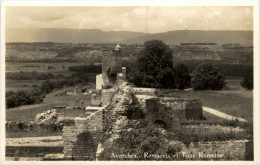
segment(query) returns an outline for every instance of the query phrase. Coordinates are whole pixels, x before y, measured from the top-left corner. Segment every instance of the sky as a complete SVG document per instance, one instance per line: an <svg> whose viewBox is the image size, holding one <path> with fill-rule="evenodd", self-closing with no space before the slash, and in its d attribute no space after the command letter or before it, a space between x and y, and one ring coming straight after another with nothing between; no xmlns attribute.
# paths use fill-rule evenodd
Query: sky
<svg viewBox="0 0 260 165"><path fill-rule="evenodd" d="M61 7L54 6L30 7L21 6L17 7L13 6L8 6L6 9L6 16L5 23L7 28L58 28L81 29L98 29L106 31L130 31L152 33L157 33L178 30L253 30L253 7L247 6L224 6L210 7L204 6L200 7L196 6L189 7L157 6L142 6L136 7L132 6L116 7L97 7L93 6L81 7L76 6L72 7L67 6Z"/></svg>

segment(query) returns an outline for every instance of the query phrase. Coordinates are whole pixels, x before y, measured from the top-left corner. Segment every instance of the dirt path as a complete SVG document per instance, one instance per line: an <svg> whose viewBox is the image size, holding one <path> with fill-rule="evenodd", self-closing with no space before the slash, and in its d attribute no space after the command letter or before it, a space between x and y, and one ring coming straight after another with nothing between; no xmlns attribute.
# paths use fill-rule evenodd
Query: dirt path
<svg viewBox="0 0 260 165"><path fill-rule="evenodd" d="M207 112L214 115L227 120L233 120L237 119L241 122L248 122L248 121L242 118L233 116L231 115L226 114L217 110L207 107L203 106L203 111Z"/></svg>

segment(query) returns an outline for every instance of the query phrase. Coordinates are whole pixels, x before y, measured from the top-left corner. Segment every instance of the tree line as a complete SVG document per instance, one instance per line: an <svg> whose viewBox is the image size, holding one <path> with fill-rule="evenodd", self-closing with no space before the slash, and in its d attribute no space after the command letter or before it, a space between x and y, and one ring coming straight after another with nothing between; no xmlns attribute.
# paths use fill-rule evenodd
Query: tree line
<svg viewBox="0 0 260 165"><path fill-rule="evenodd" d="M72 86L76 84L85 83L89 81L86 79L74 77L75 78L61 80L53 81L48 80L44 82L43 83L40 87L34 88L30 90L26 90L10 91L6 92L6 107L8 108L12 108L24 105L28 105L41 103L45 97L45 95L51 92L55 89L60 89L65 87L66 86Z"/></svg>
<svg viewBox="0 0 260 165"><path fill-rule="evenodd" d="M19 80L33 80L31 79L38 80L44 80L51 79L62 78L65 76L61 74L59 74L55 75L51 73L42 73L35 71L30 72L26 72L20 71L21 72L7 73L6 74L6 79Z"/></svg>
<svg viewBox="0 0 260 165"><path fill-rule="evenodd" d="M163 42L159 40L151 40L144 43L144 48L141 50L139 58L137 62L125 64L128 69L127 79L138 87L166 88L175 88L179 89L192 88L195 90L221 90L226 84L225 80L225 76L221 70L217 67L212 64L208 63L204 63L196 66L190 73L188 67L183 64L181 64L174 66L172 60L173 56L171 51L168 45ZM243 87L249 90L253 89L253 69L251 68L244 74L244 80L240 83Z"/></svg>

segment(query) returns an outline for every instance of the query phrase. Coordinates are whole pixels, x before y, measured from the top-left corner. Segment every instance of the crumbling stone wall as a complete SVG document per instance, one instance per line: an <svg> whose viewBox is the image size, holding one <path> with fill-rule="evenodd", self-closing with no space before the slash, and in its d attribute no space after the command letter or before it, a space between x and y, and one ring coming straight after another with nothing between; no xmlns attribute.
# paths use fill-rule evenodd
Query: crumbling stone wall
<svg viewBox="0 0 260 165"><path fill-rule="evenodd" d="M135 95L142 95L155 96L155 94L157 90L156 88L140 88L134 87L130 89L132 90L130 91L134 92Z"/></svg>
<svg viewBox="0 0 260 165"><path fill-rule="evenodd" d="M248 147L249 140L231 140L227 141L223 141L205 142L201 142L193 143L188 146L182 143L180 143L182 148L180 153L177 155L182 156L186 155L185 159L192 160L247 160L248 158L246 154ZM177 142L172 142L172 144L176 143Z"/></svg>
<svg viewBox="0 0 260 165"><path fill-rule="evenodd" d="M180 125L180 121L191 120L201 120L202 118L202 105L201 101L197 100L193 100L176 98L165 98L161 97L163 98L155 98L147 99L146 102L146 112L153 122L157 120L161 120L165 122L168 126L168 127L172 127L174 125Z"/></svg>
<svg viewBox="0 0 260 165"><path fill-rule="evenodd" d="M157 98L153 98L155 99L150 99L146 100L146 112L148 120L152 123L159 122L163 122L165 123L165 127L170 130L171 129L172 129L176 126L180 125L180 121L178 117L178 113L183 112L181 111L177 112L176 110L174 114L172 110L170 107L167 107L160 103L160 100Z"/></svg>
<svg viewBox="0 0 260 165"><path fill-rule="evenodd" d="M114 88L110 88L112 89L103 89L102 92L102 97L101 98L102 102L102 106L104 107L108 105L111 101L111 100L114 95L116 91L116 89Z"/></svg>
<svg viewBox="0 0 260 165"><path fill-rule="evenodd" d="M99 106L101 104L102 100L101 101L102 95L102 91L101 90L97 91L97 92L92 94L91 97L91 105L94 106Z"/></svg>
<svg viewBox="0 0 260 165"><path fill-rule="evenodd" d="M218 136L231 135L231 133L233 137L237 137L241 139L241 138L246 136L246 134L247 134L245 129L238 127L227 126L217 125L213 125L202 124L198 125L182 125L181 124L180 129L184 135L185 133L190 134L198 135L211 136Z"/></svg>
<svg viewBox="0 0 260 165"><path fill-rule="evenodd" d="M75 118L73 123L64 126L63 133L64 148L63 153L64 151L64 158L68 159L89 160L95 160L98 143L99 138L102 132L102 114L103 109L100 109L95 113L91 115L86 118Z"/></svg>
<svg viewBox="0 0 260 165"><path fill-rule="evenodd" d="M86 107L59 107L61 108L57 108L56 111L58 115L58 121L62 121L68 119L72 119L78 117L86 117L85 108Z"/></svg>
<svg viewBox="0 0 260 165"><path fill-rule="evenodd" d="M117 73L121 73L122 71L122 63L120 51L104 50L103 49L102 66L102 74L103 82L105 86L108 85L113 86L115 82L117 77Z"/></svg>
<svg viewBox="0 0 260 165"><path fill-rule="evenodd" d="M184 106L185 112L185 118L189 120L201 120L203 116L202 113L202 102L197 100L188 100L190 101L186 101L184 104L185 108Z"/></svg>

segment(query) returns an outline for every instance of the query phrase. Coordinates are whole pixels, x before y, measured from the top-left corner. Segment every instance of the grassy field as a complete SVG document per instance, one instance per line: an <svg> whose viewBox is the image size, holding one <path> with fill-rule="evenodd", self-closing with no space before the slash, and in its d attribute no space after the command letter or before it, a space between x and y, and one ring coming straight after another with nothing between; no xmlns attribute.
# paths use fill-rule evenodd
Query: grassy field
<svg viewBox="0 0 260 165"><path fill-rule="evenodd" d="M73 95L54 96L61 93L65 90L72 89L76 87L71 87L65 89L57 90L49 94L47 94L45 99L44 99L43 103L39 104L30 105L26 105L14 108L7 109L6 112L6 120L9 121L34 121L35 117L38 113L42 113L44 111L52 109L55 106L67 106L74 107L87 106L89 105L91 100L90 97L79 93L80 94L74 95ZM89 90L93 89L95 85L94 84L86 86L88 90ZM81 100L83 100L83 105L81 104Z"/></svg>
<svg viewBox="0 0 260 165"><path fill-rule="evenodd" d="M181 97L185 97L193 99L200 99L202 102L203 106L209 107L218 110L227 114L243 118L251 122L253 122L253 91L247 91L240 86L240 81L243 79L240 77L233 77L227 79L227 83L225 88L224 90L216 91L207 90L205 91L165 91L161 93L165 96ZM212 119L212 115L207 113L203 113L206 118ZM218 119L215 117L216 120L220 120Z"/></svg>
<svg viewBox="0 0 260 165"><path fill-rule="evenodd" d="M25 90L29 90L37 86L40 87L44 81L47 81L45 80L12 80L6 79L6 91L10 91Z"/></svg>
<svg viewBox="0 0 260 165"><path fill-rule="evenodd" d="M29 72L33 71L49 73L58 74L70 75L73 72L71 72L67 69L71 66L79 65L79 63L68 63L64 62L58 63L43 63L23 62L19 63L11 62L6 62L6 72L21 72L19 71ZM51 68L47 69L49 68L47 67L53 67Z"/></svg>
<svg viewBox="0 0 260 165"><path fill-rule="evenodd" d="M70 70L67 69L71 66L75 66L80 64L76 63L17 63L7 62L6 65L6 73L19 72L21 71L26 72L30 72L34 71L46 73L57 74L61 74L65 76L68 76L75 72L68 71ZM6 79L6 83L5 81L6 87L6 91L15 91L20 90L18 89L25 90L32 89L34 85L40 86L45 80L12 80ZM53 68L52 69L48 69L48 66L53 66Z"/></svg>

